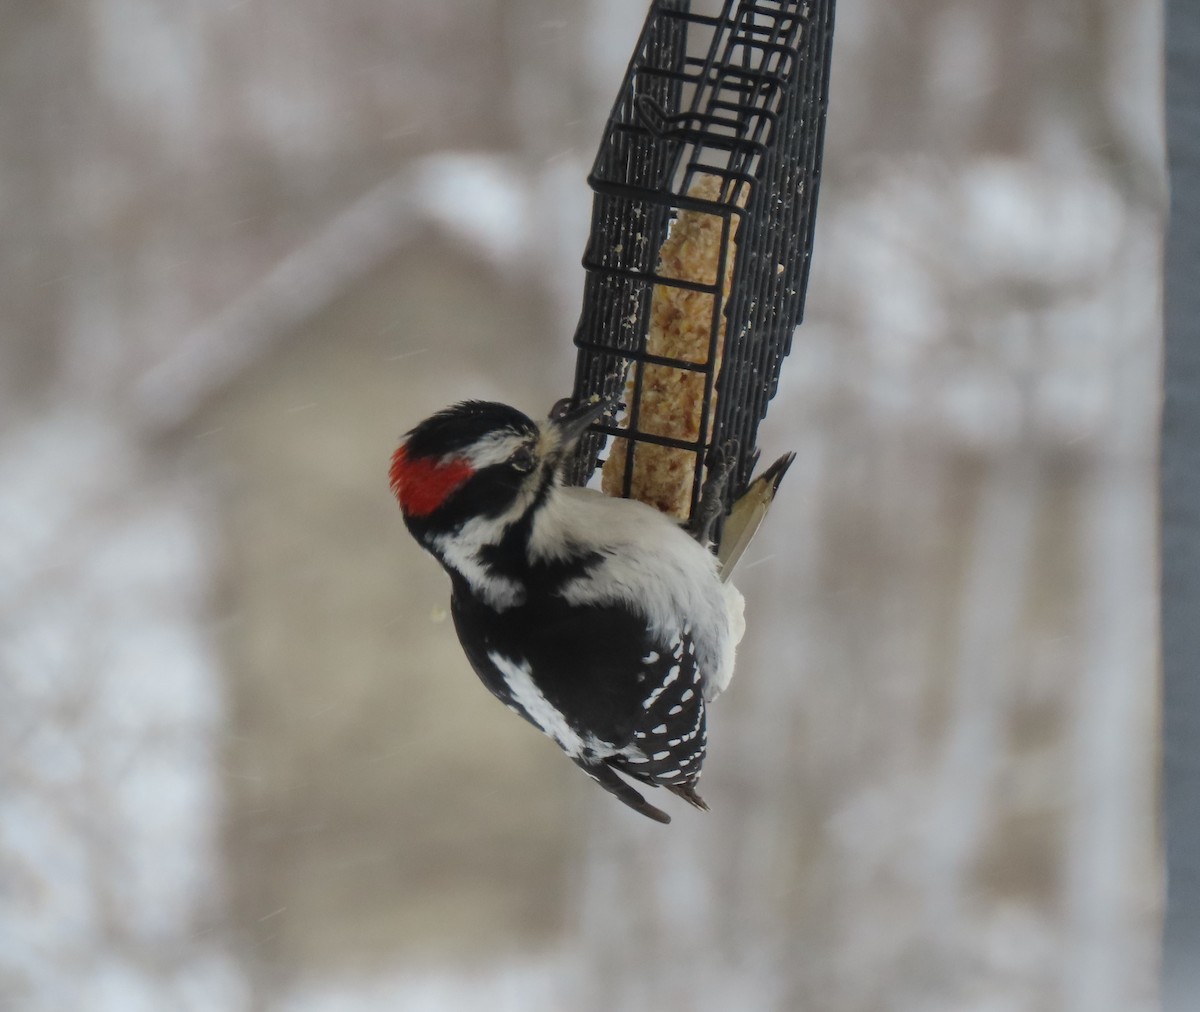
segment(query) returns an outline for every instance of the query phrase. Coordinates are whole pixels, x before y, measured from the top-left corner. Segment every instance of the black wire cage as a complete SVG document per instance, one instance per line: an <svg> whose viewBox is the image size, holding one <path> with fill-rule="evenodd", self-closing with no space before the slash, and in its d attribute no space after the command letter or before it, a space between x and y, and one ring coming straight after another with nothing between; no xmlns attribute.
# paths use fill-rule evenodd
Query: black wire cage
<svg viewBox="0 0 1200 1012"><path fill-rule="evenodd" d="M571 479L584 485L593 473L606 435L626 439L620 494L630 496L636 455L647 446L666 446L686 455L690 474L690 515L697 510L705 466L714 447L730 447L735 458L726 503L746 489L757 460L757 429L778 386L782 364L802 317L811 254L828 94L834 0L722 0L716 13L698 13L687 0L653 0L588 180L594 195L591 232L583 260L586 275L583 309L574 340L578 351L573 401L620 398L626 405L623 419L600 425L583 441ZM673 292L698 293L707 325L707 344L696 355L662 354L649 344L655 300ZM671 435L643 422L642 404L649 374L668 376L695 389L698 414L686 435ZM690 213L708 216L715 269L689 278L667 269L659 255L673 225Z"/></svg>

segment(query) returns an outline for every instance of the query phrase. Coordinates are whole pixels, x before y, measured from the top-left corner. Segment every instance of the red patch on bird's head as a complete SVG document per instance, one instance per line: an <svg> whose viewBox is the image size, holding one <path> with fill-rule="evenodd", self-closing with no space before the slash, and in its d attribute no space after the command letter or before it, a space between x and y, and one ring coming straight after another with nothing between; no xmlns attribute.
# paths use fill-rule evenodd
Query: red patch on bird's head
<svg viewBox="0 0 1200 1012"><path fill-rule="evenodd" d="M390 486L405 516L426 516L438 509L447 498L471 476L473 469L467 462L459 459L446 461L430 458L409 459L406 446L402 444L393 454L390 471Z"/></svg>

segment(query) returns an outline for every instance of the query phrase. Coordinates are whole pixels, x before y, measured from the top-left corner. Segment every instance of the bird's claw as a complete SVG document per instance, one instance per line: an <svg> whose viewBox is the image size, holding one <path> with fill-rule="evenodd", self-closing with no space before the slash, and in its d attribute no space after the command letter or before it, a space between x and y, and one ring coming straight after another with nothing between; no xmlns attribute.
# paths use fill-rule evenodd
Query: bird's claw
<svg viewBox="0 0 1200 1012"><path fill-rule="evenodd" d="M688 526L689 532L702 545L710 544L713 526L724 510L724 496L737 461L738 442L730 438L721 446L711 450L707 468L707 475L702 488L700 500L695 514Z"/></svg>

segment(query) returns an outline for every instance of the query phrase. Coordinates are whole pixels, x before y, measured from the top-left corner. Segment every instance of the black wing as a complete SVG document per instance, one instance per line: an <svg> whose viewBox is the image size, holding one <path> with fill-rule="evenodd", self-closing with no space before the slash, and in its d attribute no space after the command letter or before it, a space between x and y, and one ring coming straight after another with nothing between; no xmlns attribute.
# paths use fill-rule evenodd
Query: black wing
<svg viewBox="0 0 1200 1012"><path fill-rule="evenodd" d="M663 642L653 638L641 617L621 605L572 607L556 598L496 612L457 587L451 607L458 634L473 668L491 692L557 742L580 767L628 805L660 822L667 818L616 776L615 770L653 786L665 786L703 808L693 788L704 760L706 737L702 682L691 635L685 630Z"/></svg>

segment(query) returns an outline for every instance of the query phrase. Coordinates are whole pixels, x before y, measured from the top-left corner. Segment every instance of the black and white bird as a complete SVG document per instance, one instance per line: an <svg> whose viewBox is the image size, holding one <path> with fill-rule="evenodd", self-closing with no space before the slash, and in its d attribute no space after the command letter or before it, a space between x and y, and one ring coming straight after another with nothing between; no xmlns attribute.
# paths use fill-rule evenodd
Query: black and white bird
<svg viewBox="0 0 1200 1012"><path fill-rule="evenodd" d="M610 407L602 403L560 413L541 423L502 403L468 401L441 411L412 428L393 456L389 478L407 526L420 545L436 557L451 577L453 623L472 667L491 692L552 739L583 770L630 807L659 822L670 822L669 816L646 801L623 776L648 786L665 787L697 807L708 808L695 790L706 751L706 705L726 688L733 673L735 649L745 629L741 593L720 578L717 557L674 520L644 504L562 484L561 472L582 433Z"/></svg>

